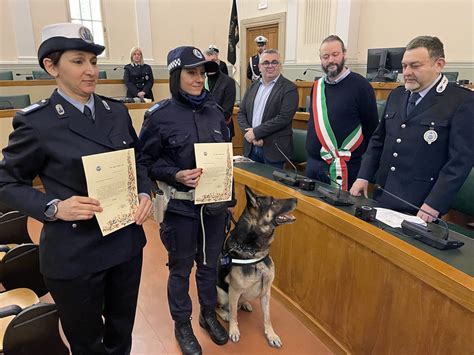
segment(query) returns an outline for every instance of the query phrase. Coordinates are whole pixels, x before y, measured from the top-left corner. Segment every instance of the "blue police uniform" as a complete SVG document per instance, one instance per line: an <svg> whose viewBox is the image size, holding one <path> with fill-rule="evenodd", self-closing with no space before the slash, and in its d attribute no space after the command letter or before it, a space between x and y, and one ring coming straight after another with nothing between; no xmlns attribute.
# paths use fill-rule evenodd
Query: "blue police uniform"
<svg viewBox="0 0 474 355"><path fill-rule="evenodd" d="M110 305L106 315L107 324L115 324L104 340L109 348L118 353L126 353L130 347L139 287L143 248L146 242L143 228L134 223L103 238L96 218L78 221L48 220L44 213L46 204L53 199L65 200L73 196L88 196L87 187L81 156L109 152L129 148L135 149L136 156L138 192L150 194L151 187L138 145L138 141L125 105L108 98L93 95L95 103L95 122L90 121L75 107L55 91L50 99L42 100L18 112L13 121L14 131L10 136L9 144L3 151L4 158L0 163L0 201L44 223L40 244L40 267L48 288L56 302L63 327L74 354L103 349L102 339L104 328L102 321L103 303ZM45 189L44 193L32 187L31 182L36 176L40 177Z"/></svg>
<svg viewBox="0 0 474 355"><path fill-rule="evenodd" d="M225 211L216 216L202 215L205 237L205 247L203 247L203 231L201 227L201 205L194 205L194 201L170 199L160 231L160 236L169 256L169 265L168 300L172 318L176 321L190 320L192 305L189 295L189 277L194 261L197 265L196 279L200 305L202 309L214 309L216 302L216 264L224 239ZM226 142L228 133L223 113L212 99L211 95L207 94L207 99L196 108L184 98L171 98L158 103L147 111L140 135L140 139L150 178L164 182L180 191L189 191L190 188L176 181L175 176L178 171L196 168L194 143Z"/></svg>
<svg viewBox="0 0 474 355"><path fill-rule="evenodd" d="M131 64L127 64L124 68L124 82L127 88L127 97L137 97L138 93L141 91L145 92L145 98L149 99L154 100L152 89L154 82L153 72L151 67L147 64L139 65Z"/></svg>
<svg viewBox="0 0 474 355"><path fill-rule="evenodd" d="M453 199L471 170L474 162L474 146L471 141L474 134L474 93L468 89L450 83L443 87L439 80L407 117L406 110L410 92L401 87L394 89L388 99L384 114L370 141L362 162L358 177L369 181L376 174L376 182L390 192L418 206L425 203L443 214L447 212ZM388 195L382 193L375 196L383 207L414 213L418 212Z"/></svg>

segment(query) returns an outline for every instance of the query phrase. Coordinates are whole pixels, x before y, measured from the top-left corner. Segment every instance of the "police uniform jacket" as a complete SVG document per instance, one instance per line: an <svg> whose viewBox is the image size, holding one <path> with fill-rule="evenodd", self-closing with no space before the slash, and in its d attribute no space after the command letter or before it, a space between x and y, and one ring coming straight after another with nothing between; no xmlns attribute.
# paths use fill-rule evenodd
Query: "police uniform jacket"
<svg viewBox="0 0 474 355"><path fill-rule="evenodd" d="M206 102L195 108L183 98L179 99L173 98L161 101L153 106L146 112L142 129L140 133L140 140L148 169L149 177L153 180L163 181L180 191L189 191L191 188L176 181L175 176L178 171L196 168L194 143L215 143L228 141L228 135L223 113L208 93ZM195 206L193 201L171 199L168 205L168 211L191 217L199 218L199 206Z"/></svg>
<svg viewBox="0 0 474 355"><path fill-rule="evenodd" d="M252 74L254 73L256 74L254 75L261 76L260 71L258 66L259 62L259 55L257 54L251 57L251 63L250 65L250 60L247 67L247 78L250 80L252 80ZM252 72L253 69L253 73Z"/></svg>
<svg viewBox="0 0 474 355"><path fill-rule="evenodd" d="M277 162L285 160L274 144L277 143L279 147L287 156L291 156L293 152L292 127L293 118L298 107L298 94L296 85L287 79L280 75L273 88L269 96L264 109L261 124L253 129L256 139L263 139L264 143L263 148L264 157L270 161ZM245 128L252 128L252 121L255 97L261 84L260 80L253 82L246 92L241 102L239 112L237 118L240 128L245 135ZM253 146L244 139L244 155L248 157Z"/></svg>
<svg viewBox="0 0 474 355"><path fill-rule="evenodd" d="M151 188L133 127L126 107L122 104L107 98L95 95L95 123L87 119L83 114L55 91L50 99L44 100L18 112L13 121L14 132L9 136L9 144L3 151L3 159L0 163L0 201L44 223L40 243L40 266L42 274L51 279L69 279L103 270L129 260L140 253L146 242L142 227L134 224L121 229L103 238L95 217L85 221L46 221L44 213L46 205L54 199L65 200L74 195L87 196L87 187L81 156L109 152L129 148L135 148L138 192L150 193ZM46 193L44 193L30 186L36 175L40 177Z"/></svg>
<svg viewBox="0 0 474 355"><path fill-rule="evenodd" d="M141 91L145 91L145 97L154 101L152 89L154 80L152 69L149 65L145 64L137 66L138 65L127 64L124 68L124 82L127 88L127 97L137 97L137 94Z"/></svg>
<svg viewBox="0 0 474 355"><path fill-rule="evenodd" d="M362 161L359 177L370 181L377 171L376 182L390 192L420 207L424 202L442 214L447 212L453 199L471 170L474 160L474 145L472 139L474 131L474 94L468 89L449 83L443 92L437 92L438 82L417 105L407 118L406 107L410 92L401 87L395 88L389 97L383 117L370 142ZM378 198L379 202L388 208L415 213L415 210L382 193Z"/></svg>

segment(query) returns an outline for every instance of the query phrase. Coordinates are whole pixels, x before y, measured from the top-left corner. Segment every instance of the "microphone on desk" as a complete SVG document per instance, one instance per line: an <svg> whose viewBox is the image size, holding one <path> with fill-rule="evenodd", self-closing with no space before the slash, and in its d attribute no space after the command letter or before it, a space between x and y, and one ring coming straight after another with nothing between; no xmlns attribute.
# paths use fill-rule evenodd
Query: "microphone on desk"
<svg viewBox="0 0 474 355"><path fill-rule="evenodd" d="M449 240L449 228L446 222L423 209L399 197L383 188L379 185L376 185L376 188L401 202L411 207L428 215L437 221L442 225L443 232L441 236L437 236L434 231L422 225L404 220L401 225L404 233L411 236L420 241L437 249L443 250L456 249L464 245L464 242L456 240Z"/></svg>
<svg viewBox="0 0 474 355"><path fill-rule="evenodd" d="M120 66L116 67L115 68L114 66L113 71L116 71L118 69L122 69L123 71L124 68Z"/></svg>
<svg viewBox="0 0 474 355"><path fill-rule="evenodd" d="M3 110L14 109L14 106L12 102L8 100L3 99L1 100L0 101L0 110ZM4 103L7 103L7 105L2 104Z"/></svg>
<svg viewBox="0 0 474 355"><path fill-rule="evenodd" d="M333 181L338 187L337 193L333 191L322 186L318 186L317 191L323 195L322 198L327 202L335 206L349 206L354 204L351 199L347 196L341 196L342 184L338 181L342 181L342 177L337 175L336 180L331 178L329 174L326 175L332 183Z"/></svg>
<svg viewBox="0 0 474 355"><path fill-rule="evenodd" d="M277 142L273 142L276 148L289 164L293 167L295 175L291 177L288 173L277 170L274 170L272 174L274 179L287 185L292 186L297 186L301 189L307 191L311 191L315 189L315 182L313 179L307 178L303 176L298 176L298 171L296 167L293 163L280 148Z"/></svg>
<svg viewBox="0 0 474 355"><path fill-rule="evenodd" d="M307 75L305 74L309 71L313 71L321 74L325 74L324 71L322 71L318 69L308 67L308 68L305 69L303 73L303 75Z"/></svg>
<svg viewBox="0 0 474 355"><path fill-rule="evenodd" d="M33 78L33 77L31 72L27 72L25 73L17 73L14 75L19 76L25 76L25 79L28 80L32 80Z"/></svg>

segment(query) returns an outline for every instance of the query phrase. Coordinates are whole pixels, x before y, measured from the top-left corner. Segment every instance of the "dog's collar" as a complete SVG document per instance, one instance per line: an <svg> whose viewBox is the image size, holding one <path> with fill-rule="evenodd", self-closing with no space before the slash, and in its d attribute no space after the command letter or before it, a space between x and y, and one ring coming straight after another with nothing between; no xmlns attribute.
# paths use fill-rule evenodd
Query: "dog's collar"
<svg viewBox="0 0 474 355"><path fill-rule="evenodd" d="M265 256L261 258L245 259L239 259L231 258L231 263L234 265L249 265L256 264L262 261L270 255L268 254L265 255Z"/></svg>

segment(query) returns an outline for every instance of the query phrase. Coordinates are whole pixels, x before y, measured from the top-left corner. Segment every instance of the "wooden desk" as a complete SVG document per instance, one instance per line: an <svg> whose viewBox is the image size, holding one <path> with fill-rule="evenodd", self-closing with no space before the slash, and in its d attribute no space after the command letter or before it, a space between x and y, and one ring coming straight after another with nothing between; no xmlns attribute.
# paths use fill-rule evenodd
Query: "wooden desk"
<svg viewBox="0 0 474 355"><path fill-rule="evenodd" d="M373 354L472 354L474 350L473 340L474 308L474 281L473 277L387 232L366 223L339 209L261 176L245 170L236 165L234 172L238 214L243 210L245 198L244 185L250 186L256 193L283 198L295 196L298 200L296 223L278 228L271 254L276 266L276 275L273 287L273 295L283 302L336 353ZM456 258L456 254L449 251L445 254ZM273 322L277 332L279 323Z"/></svg>

